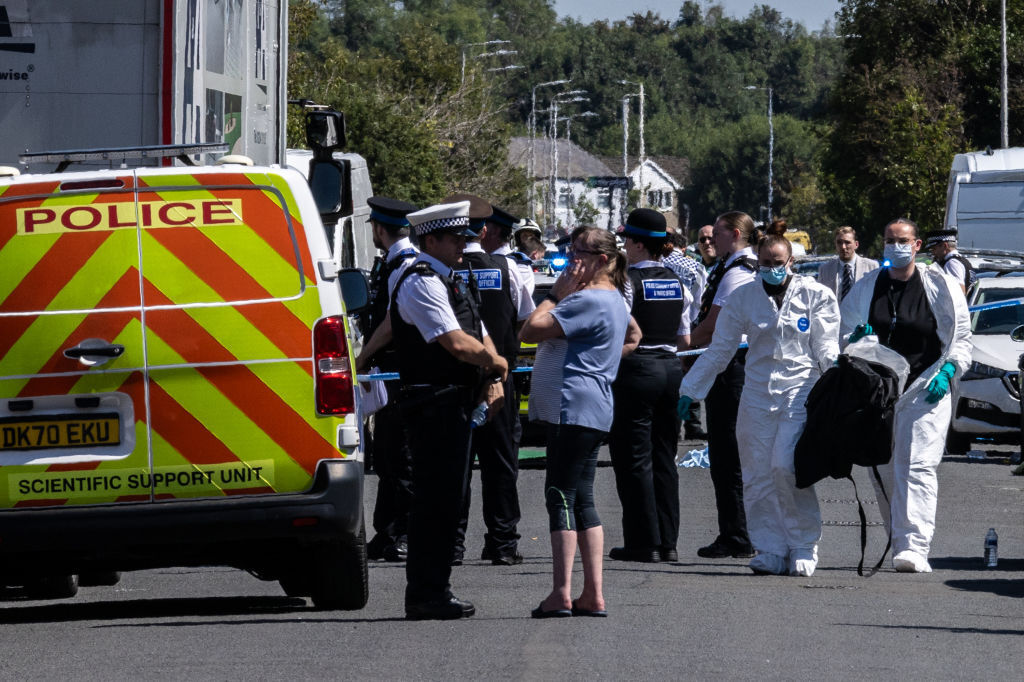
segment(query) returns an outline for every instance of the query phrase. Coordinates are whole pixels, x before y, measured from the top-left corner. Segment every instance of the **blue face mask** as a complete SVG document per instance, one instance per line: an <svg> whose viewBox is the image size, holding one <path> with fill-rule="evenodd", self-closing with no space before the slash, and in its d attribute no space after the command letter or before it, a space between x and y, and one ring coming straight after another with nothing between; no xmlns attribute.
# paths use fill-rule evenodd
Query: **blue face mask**
<svg viewBox="0 0 1024 682"><path fill-rule="evenodd" d="M763 281L769 285L778 286L784 282L788 274L787 268L786 265L775 267L760 266L760 275Z"/></svg>
<svg viewBox="0 0 1024 682"><path fill-rule="evenodd" d="M898 268L903 268L910 264L914 257L913 248L913 244L885 244L883 251L883 258L890 263L891 267Z"/></svg>

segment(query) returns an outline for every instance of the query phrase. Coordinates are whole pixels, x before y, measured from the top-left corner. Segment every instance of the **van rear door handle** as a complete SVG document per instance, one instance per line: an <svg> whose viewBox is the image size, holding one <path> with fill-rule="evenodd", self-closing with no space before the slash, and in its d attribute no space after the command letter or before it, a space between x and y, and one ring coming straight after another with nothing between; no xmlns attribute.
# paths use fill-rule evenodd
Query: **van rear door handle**
<svg viewBox="0 0 1024 682"><path fill-rule="evenodd" d="M77 360L86 365L99 365L107 362L122 355L125 349L123 345L109 343L102 339L85 339L76 346L64 350L63 355L68 358Z"/></svg>

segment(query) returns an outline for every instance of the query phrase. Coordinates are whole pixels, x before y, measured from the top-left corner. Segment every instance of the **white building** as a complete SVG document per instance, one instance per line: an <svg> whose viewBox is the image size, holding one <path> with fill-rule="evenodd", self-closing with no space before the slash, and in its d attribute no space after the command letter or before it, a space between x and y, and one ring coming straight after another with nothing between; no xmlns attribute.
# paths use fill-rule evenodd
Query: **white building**
<svg viewBox="0 0 1024 682"><path fill-rule="evenodd" d="M685 223L685 211L680 211L678 196L689 173L688 160L675 157L652 157L639 164L633 158L629 175L622 175L622 157L596 157L569 141L560 138L555 146L548 138L535 138L533 147L534 185L532 212L540 225L569 229L585 221L609 229L617 228L626 218L628 193L633 188L642 190L641 205L657 209L665 214L668 225L674 227ZM509 157L512 164L527 171L530 164L531 152L530 137L513 137L510 142ZM682 172L678 180L673 172Z"/></svg>

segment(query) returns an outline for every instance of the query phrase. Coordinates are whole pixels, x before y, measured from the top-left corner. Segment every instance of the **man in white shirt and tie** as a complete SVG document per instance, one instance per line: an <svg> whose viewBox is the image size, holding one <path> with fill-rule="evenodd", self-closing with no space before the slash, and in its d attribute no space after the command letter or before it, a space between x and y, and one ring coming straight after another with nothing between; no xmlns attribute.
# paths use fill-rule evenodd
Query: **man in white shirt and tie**
<svg viewBox="0 0 1024 682"><path fill-rule="evenodd" d="M856 251L859 246L855 230L849 226L844 226L837 229L835 234L836 258L825 262L821 267L818 273L818 282L833 290L840 303L852 286L867 273L879 267L878 262L858 255Z"/></svg>

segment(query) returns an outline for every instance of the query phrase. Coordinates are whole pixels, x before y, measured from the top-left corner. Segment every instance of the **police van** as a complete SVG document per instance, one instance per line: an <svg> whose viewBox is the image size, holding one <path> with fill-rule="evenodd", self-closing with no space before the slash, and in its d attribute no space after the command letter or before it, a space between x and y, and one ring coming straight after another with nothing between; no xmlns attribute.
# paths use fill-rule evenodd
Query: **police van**
<svg viewBox="0 0 1024 682"><path fill-rule="evenodd" d="M340 245L329 243L310 185L295 169L228 164L223 165L146 167L19 175L11 168L0 179L0 585L21 586L31 598L73 597L79 585L113 584L121 571L171 566L231 565L280 584L289 596L309 596L318 608L356 609L366 605L368 588L362 497L363 472L358 403L348 316L368 298L363 273L341 269ZM172 148L165 152L185 158L198 150ZM143 153L148 159L162 152L148 147Z"/></svg>

